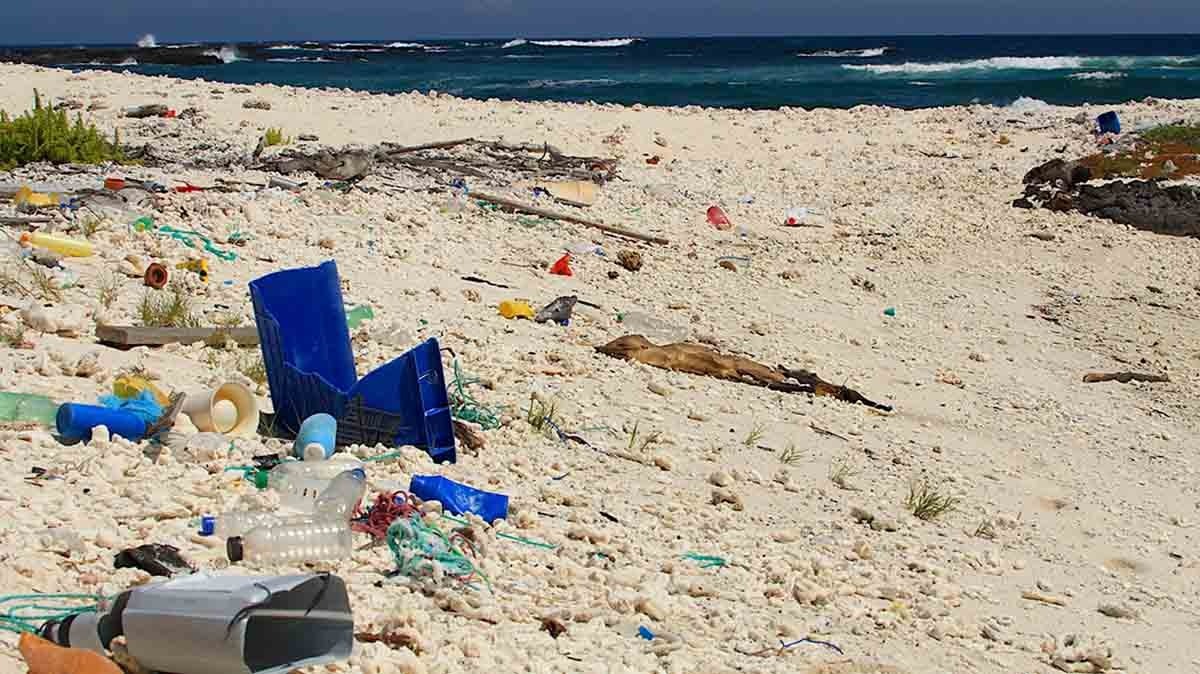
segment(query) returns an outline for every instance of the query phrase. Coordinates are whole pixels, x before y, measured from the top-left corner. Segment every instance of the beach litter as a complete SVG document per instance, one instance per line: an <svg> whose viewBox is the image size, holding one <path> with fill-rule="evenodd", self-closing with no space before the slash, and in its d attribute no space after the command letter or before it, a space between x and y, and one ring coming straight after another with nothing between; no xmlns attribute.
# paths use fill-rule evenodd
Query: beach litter
<svg viewBox="0 0 1200 674"><path fill-rule="evenodd" d="M28 674L125 674L117 663L101 654L79 648L72 648L52 643L30 632L23 632L18 641L18 649L28 669Z"/></svg>
<svg viewBox="0 0 1200 674"><path fill-rule="evenodd" d="M179 549L171 545L155 544L145 544L132 548L127 548L117 553L114 557L114 568L138 568L153 576L168 577L181 573L187 574L196 572L196 568L180 555Z"/></svg>
<svg viewBox="0 0 1200 674"><path fill-rule="evenodd" d="M719 230L727 230L732 229L733 225L724 211L720 206L714 205L708 208L706 215L707 222Z"/></svg>
<svg viewBox="0 0 1200 674"><path fill-rule="evenodd" d="M573 272L570 266L570 261L571 255L569 253L564 255L550 266L549 273L553 275L568 276L573 276Z"/></svg>
<svg viewBox="0 0 1200 674"><path fill-rule="evenodd" d="M57 644L76 646L103 655L122 639L128 654L146 670L191 674L272 673L348 660L353 646L353 618L344 580L333 574L263 576L215 575L203 572L129 589L92 611L77 613L46 623L40 635Z"/></svg>
<svg viewBox="0 0 1200 674"><path fill-rule="evenodd" d="M483 491L441 476L432 476L412 475L409 491L416 497L424 501L436 500L441 503L444 509L451 514L459 514L470 513L478 516L488 523L507 517L509 496Z"/></svg>
<svg viewBox="0 0 1200 674"><path fill-rule="evenodd" d="M455 461L454 436L438 340L428 340L358 379L336 265L332 260L315 267L278 271L249 283L277 427L286 433L297 433L303 420L321 411L338 419L337 445L386 443L395 446L412 445L424 447L436 461ZM293 300L300 291L309 301L301 306Z"/></svg>
<svg viewBox="0 0 1200 674"><path fill-rule="evenodd" d="M536 323L553 322L564 326L568 324L571 318L574 308L578 301L577 296L563 296L556 299L539 310L533 318Z"/></svg>

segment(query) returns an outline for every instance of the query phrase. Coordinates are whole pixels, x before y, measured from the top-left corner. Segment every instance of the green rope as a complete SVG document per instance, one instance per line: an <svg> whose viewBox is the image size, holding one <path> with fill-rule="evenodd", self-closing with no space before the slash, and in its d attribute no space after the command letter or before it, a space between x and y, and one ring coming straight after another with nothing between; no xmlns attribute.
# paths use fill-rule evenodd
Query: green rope
<svg viewBox="0 0 1200 674"><path fill-rule="evenodd" d="M476 400L466 389L470 385L478 383L479 379L466 376L462 371L458 360L456 357L453 362L454 377L450 394L451 402L451 409L453 417L464 421L478 424L485 430L493 430L500 427L500 422L496 413Z"/></svg>
<svg viewBox="0 0 1200 674"><path fill-rule="evenodd" d="M157 228L156 233L160 235L166 235L190 248L198 248L193 238L199 239L202 243L205 251L224 261L233 261L237 259L237 254L232 251L227 251L217 248L207 236L194 230L181 230L165 225Z"/></svg>
<svg viewBox="0 0 1200 674"><path fill-rule="evenodd" d="M497 537L531 546L549 550L553 550L558 547L554 545L517 536L498 532ZM442 513L441 517L447 520L463 526L469 526L469 522L463 519L458 518Z"/></svg>
<svg viewBox="0 0 1200 674"><path fill-rule="evenodd" d="M490 580L465 554L454 546L447 535L435 526L425 523L417 514L408 519L397 519L388 528L386 540L397 566L397 572L410 577L433 574L435 564L440 565L449 575L468 580L476 575L483 580L489 591L493 592Z"/></svg>
<svg viewBox="0 0 1200 674"><path fill-rule="evenodd" d="M362 459L365 462L376 462L399 458L402 456L401 451L393 451L382 454Z"/></svg>
<svg viewBox="0 0 1200 674"><path fill-rule="evenodd" d="M51 620L59 620L73 614L94 612L98 610L98 603L107 598L101 595L63 593L65 594L21 594L0 596L0 629L16 633L27 632L35 633L39 631L42 624ZM86 600L92 603L81 605L68 604L67 601L81 601ZM63 603L41 603L47 600L63 600ZM8 604L19 601L33 601L36 603Z"/></svg>
<svg viewBox="0 0 1200 674"><path fill-rule="evenodd" d="M701 568L723 567L728 564L727 560L721 557L706 555L701 555L689 552L682 555L682 559L698 562Z"/></svg>

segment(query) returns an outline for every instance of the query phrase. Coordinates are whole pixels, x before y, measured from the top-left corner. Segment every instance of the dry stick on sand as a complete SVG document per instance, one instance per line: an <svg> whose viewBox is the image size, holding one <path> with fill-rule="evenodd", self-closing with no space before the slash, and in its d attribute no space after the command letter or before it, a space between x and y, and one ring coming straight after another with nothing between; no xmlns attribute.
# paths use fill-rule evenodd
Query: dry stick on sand
<svg viewBox="0 0 1200 674"><path fill-rule="evenodd" d="M510 199L478 192L470 192L471 198L491 203L518 211L551 219L574 223L600 230L610 234L665 245L669 243L667 239L645 234L622 228L571 215L549 210Z"/></svg>
<svg viewBox="0 0 1200 674"><path fill-rule="evenodd" d="M1053 605L1063 607L1067 606L1067 601L1063 598L1031 591L1024 591L1020 596L1024 599Z"/></svg>
<svg viewBox="0 0 1200 674"><path fill-rule="evenodd" d="M1096 383L1114 381L1122 383L1129 383L1134 381L1150 383L1162 383L1171 382L1168 376L1128 372L1103 373L1095 372L1086 374L1083 376L1083 383Z"/></svg>

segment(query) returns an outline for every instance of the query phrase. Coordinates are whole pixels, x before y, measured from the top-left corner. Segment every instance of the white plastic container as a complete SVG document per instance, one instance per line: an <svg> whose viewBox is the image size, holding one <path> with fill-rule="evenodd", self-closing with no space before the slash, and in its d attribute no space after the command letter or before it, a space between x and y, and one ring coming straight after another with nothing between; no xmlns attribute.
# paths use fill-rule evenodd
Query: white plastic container
<svg viewBox="0 0 1200 674"><path fill-rule="evenodd" d="M227 554L231 562L246 561L271 564L291 564L309 561L329 561L347 558L352 554L352 534L348 521L320 519L312 521L258 527L243 536L235 536L227 540Z"/></svg>
<svg viewBox="0 0 1200 674"><path fill-rule="evenodd" d="M313 504L313 513L318 518L348 522L355 509L360 503L366 491L366 474L362 468L353 468L338 474L320 494Z"/></svg>

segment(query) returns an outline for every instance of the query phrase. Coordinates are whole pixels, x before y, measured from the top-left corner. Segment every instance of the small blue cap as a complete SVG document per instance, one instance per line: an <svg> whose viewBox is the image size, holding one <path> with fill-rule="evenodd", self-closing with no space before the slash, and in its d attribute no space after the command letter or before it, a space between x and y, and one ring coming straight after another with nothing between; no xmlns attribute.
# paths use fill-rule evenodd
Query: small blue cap
<svg viewBox="0 0 1200 674"><path fill-rule="evenodd" d="M199 534L202 536L210 536L214 535L216 518L211 515L203 515L201 518Z"/></svg>
<svg viewBox="0 0 1200 674"><path fill-rule="evenodd" d="M646 640L653 640L655 636L647 627L643 626L639 626L638 631L638 636Z"/></svg>

